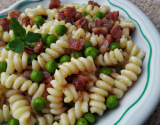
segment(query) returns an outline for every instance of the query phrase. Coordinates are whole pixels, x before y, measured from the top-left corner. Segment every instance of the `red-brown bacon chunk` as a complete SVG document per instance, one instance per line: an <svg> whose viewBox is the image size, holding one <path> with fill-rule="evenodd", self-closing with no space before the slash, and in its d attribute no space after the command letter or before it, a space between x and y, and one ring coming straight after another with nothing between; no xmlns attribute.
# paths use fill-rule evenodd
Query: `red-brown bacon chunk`
<svg viewBox="0 0 160 125"><path fill-rule="evenodd" d="M102 22L102 26L108 28L108 30L109 32L112 28L114 24L114 23L113 19L110 19L106 17L104 18L103 18L101 22Z"/></svg>
<svg viewBox="0 0 160 125"><path fill-rule="evenodd" d="M106 38L100 47L100 53L103 54L108 51L109 51L109 46L113 41L113 39L111 35L109 33L106 37Z"/></svg>
<svg viewBox="0 0 160 125"><path fill-rule="evenodd" d="M120 25L116 25L111 29L110 33L114 39L120 38L122 35L121 26Z"/></svg>
<svg viewBox="0 0 160 125"><path fill-rule="evenodd" d="M47 97L49 94L47 90L48 88L52 88L54 87L50 84L52 83L47 83L45 86L45 90L43 92L42 97Z"/></svg>
<svg viewBox="0 0 160 125"><path fill-rule="evenodd" d="M102 27L102 21L98 18L96 19L95 20L93 24L92 28L98 28Z"/></svg>
<svg viewBox="0 0 160 125"><path fill-rule="evenodd" d="M0 18L0 25L3 29L3 31L9 31L11 29L10 25L11 21L6 18L2 18L1 20Z"/></svg>
<svg viewBox="0 0 160 125"><path fill-rule="evenodd" d="M65 80L69 83L73 83L72 82L75 77L77 77L77 75L73 74L67 77L66 78Z"/></svg>
<svg viewBox="0 0 160 125"><path fill-rule="evenodd" d="M61 3L61 1L59 0L50 0L51 3L49 5L49 9L58 8L59 8L59 7Z"/></svg>
<svg viewBox="0 0 160 125"><path fill-rule="evenodd" d="M87 1L89 2L87 3L92 5L92 9L96 6L100 7L100 6L97 2L91 1Z"/></svg>
<svg viewBox="0 0 160 125"><path fill-rule="evenodd" d="M58 12L58 18L60 21L65 19L64 13L62 12Z"/></svg>
<svg viewBox="0 0 160 125"><path fill-rule="evenodd" d="M24 17L22 19L22 25L29 26L27 25L31 25L30 21L30 17L28 16Z"/></svg>
<svg viewBox="0 0 160 125"><path fill-rule="evenodd" d="M104 27L100 27L102 28L93 28L93 30L94 34L99 35L101 34L105 36L108 34L108 29Z"/></svg>
<svg viewBox="0 0 160 125"><path fill-rule="evenodd" d="M76 23L75 25L79 28L83 28L85 31L88 27L88 20L87 19L83 17L84 18L79 19Z"/></svg>
<svg viewBox="0 0 160 125"><path fill-rule="evenodd" d="M79 75L75 78L74 78L72 82L76 89L76 91L82 91L83 90L83 86L84 88L86 84L90 81L88 77L80 75Z"/></svg>
<svg viewBox="0 0 160 125"><path fill-rule="evenodd" d="M81 15L83 14L77 11L75 17L75 19L76 21L82 18L83 16Z"/></svg>
<svg viewBox="0 0 160 125"><path fill-rule="evenodd" d="M62 10L63 13L64 11L64 16L70 18L74 17L76 15L76 11L75 7L68 7Z"/></svg>
<svg viewBox="0 0 160 125"><path fill-rule="evenodd" d="M35 52L33 53L39 54L43 51L43 47L44 47L43 43L40 39L36 44L33 51Z"/></svg>
<svg viewBox="0 0 160 125"><path fill-rule="evenodd" d="M31 48L25 45L25 47L24 52L28 54L33 54L33 48Z"/></svg>
<svg viewBox="0 0 160 125"><path fill-rule="evenodd" d="M30 75L32 71L30 70L26 70L20 75L22 76L29 80L30 80Z"/></svg>
<svg viewBox="0 0 160 125"><path fill-rule="evenodd" d="M73 38L70 38L69 41L69 48L76 49L74 50L80 51L85 43L85 40L81 39L78 40Z"/></svg>
<svg viewBox="0 0 160 125"><path fill-rule="evenodd" d="M0 40L0 48L4 47L5 46L5 42Z"/></svg>
<svg viewBox="0 0 160 125"><path fill-rule="evenodd" d="M14 18L18 19L18 18L21 13L21 11L17 10L12 10L14 11L9 11L8 14L8 19Z"/></svg>
<svg viewBox="0 0 160 125"><path fill-rule="evenodd" d="M117 21L119 16L119 11L114 11L112 12L111 12L107 14L107 18L112 19L115 21Z"/></svg>
<svg viewBox="0 0 160 125"><path fill-rule="evenodd" d="M44 75L43 79L44 78L45 79L41 82L44 83L50 83L50 82L52 79L52 77L50 73L46 70L42 71Z"/></svg>

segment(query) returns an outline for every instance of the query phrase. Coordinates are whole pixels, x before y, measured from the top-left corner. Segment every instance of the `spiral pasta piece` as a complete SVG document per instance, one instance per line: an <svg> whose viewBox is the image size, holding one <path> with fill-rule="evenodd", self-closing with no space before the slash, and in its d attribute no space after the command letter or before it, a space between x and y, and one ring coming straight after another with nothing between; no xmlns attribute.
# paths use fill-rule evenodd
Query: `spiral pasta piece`
<svg viewBox="0 0 160 125"><path fill-rule="evenodd" d="M129 61L131 62L126 65L124 70L121 70L121 75L120 75L116 73L111 73L110 75L115 79L114 84L115 88L122 90L124 92L128 89L126 88L132 85L132 81L136 81L137 79L137 74L138 76L141 72L141 68L140 68L142 64L142 60L139 58L135 56L131 56ZM114 91L111 92L119 97L117 98L122 98L123 95L119 96L121 95L117 95L118 91L117 93L115 89Z"/></svg>
<svg viewBox="0 0 160 125"><path fill-rule="evenodd" d="M119 61L120 62L123 62L124 61L123 54L119 49L115 49L114 51L106 52L104 55L104 57L101 53L100 55L96 57L95 62L97 66L108 66L117 65Z"/></svg>
<svg viewBox="0 0 160 125"><path fill-rule="evenodd" d="M0 109L0 123L4 122L8 122L10 119L11 118L13 117L11 116L9 107L5 104L4 104L2 109Z"/></svg>
<svg viewBox="0 0 160 125"><path fill-rule="evenodd" d="M53 123L53 121L54 119L52 114L46 114L42 117L43 116L38 116L37 114L36 118L38 122L38 125L52 125Z"/></svg>
<svg viewBox="0 0 160 125"><path fill-rule="evenodd" d="M21 93L21 91L17 90L8 90L6 93L6 97L10 98L8 100L11 106L11 109L13 117L19 120L20 124L20 125L24 125L31 124L30 122L32 121L30 121L31 117L31 106L30 108L29 103Z"/></svg>
<svg viewBox="0 0 160 125"><path fill-rule="evenodd" d="M109 96L108 95L108 91L111 91L112 87L112 86L114 83L114 78L113 80L110 76L102 74L101 72L99 76L101 79L102 80L97 80L94 86L92 86L89 90L89 92L91 92L90 96L90 100L91 100L89 103L89 104L91 107L90 109L91 113L99 113L97 114L102 115L104 111L107 108L105 104L105 97Z"/></svg>
<svg viewBox="0 0 160 125"><path fill-rule="evenodd" d="M87 77L92 81L94 82L98 80L97 79L95 72L89 72L86 71L82 72L79 74Z"/></svg>

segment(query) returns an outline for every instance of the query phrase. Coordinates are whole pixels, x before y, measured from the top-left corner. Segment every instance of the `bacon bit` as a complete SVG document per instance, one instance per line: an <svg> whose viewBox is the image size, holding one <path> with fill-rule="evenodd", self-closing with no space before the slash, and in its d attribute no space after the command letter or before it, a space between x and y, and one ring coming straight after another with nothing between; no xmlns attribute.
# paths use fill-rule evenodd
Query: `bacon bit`
<svg viewBox="0 0 160 125"><path fill-rule="evenodd" d="M30 75L32 71L30 70L26 70L20 75L22 76L29 80L30 80Z"/></svg>
<svg viewBox="0 0 160 125"><path fill-rule="evenodd" d="M49 94L47 90L47 88L52 88L54 87L50 84L52 83L48 83L45 85L45 89L42 95L42 97L47 97Z"/></svg>
<svg viewBox="0 0 160 125"><path fill-rule="evenodd" d="M33 54L33 48L29 48L31 47L25 45L25 47L24 52L28 54Z"/></svg>
<svg viewBox="0 0 160 125"><path fill-rule="evenodd" d="M44 73L44 78L46 79L51 77L51 74L46 70L42 71L43 75Z"/></svg>
<svg viewBox="0 0 160 125"><path fill-rule="evenodd" d="M36 44L33 51L35 52L33 53L39 54L43 51L43 47L44 47L43 43L40 39Z"/></svg>
<svg viewBox="0 0 160 125"><path fill-rule="evenodd" d="M116 39L121 37L123 32L121 30L121 26L120 25L116 25L111 29L110 33L112 36L112 37Z"/></svg>
<svg viewBox="0 0 160 125"><path fill-rule="evenodd" d="M18 19L19 16L22 12L18 10L12 10L14 11L9 11L8 14L8 19L14 18Z"/></svg>
<svg viewBox="0 0 160 125"><path fill-rule="evenodd" d="M103 54L108 51L110 50L109 47L109 46L113 41L113 39L111 35L109 33L106 37L105 41L104 41L100 47L100 53Z"/></svg>
<svg viewBox="0 0 160 125"><path fill-rule="evenodd" d="M67 77L66 78L65 80L69 83L71 83L76 76L77 75L72 74L74 75L71 75Z"/></svg>
<svg viewBox="0 0 160 125"><path fill-rule="evenodd" d="M4 47L5 46L5 42L0 40L0 48Z"/></svg>
<svg viewBox="0 0 160 125"><path fill-rule="evenodd" d="M64 16L70 18L75 16L76 15L76 11L75 7L68 7L62 10L63 13L64 11Z"/></svg>
<svg viewBox="0 0 160 125"><path fill-rule="evenodd" d="M112 12L111 12L107 14L107 18L112 19L115 21L117 21L119 16L119 11L114 11Z"/></svg>
<svg viewBox="0 0 160 125"><path fill-rule="evenodd" d="M95 20L93 24L92 28L98 28L102 27L102 21L98 18L96 19Z"/></svg>
<svg viewBox="0 0 160 125"><path fill-rule="evenodd" d="M110 19L106 17L104 18L103 18L101 22L102 22L102 27L104 27L108 28L109 32L111 30L114 24L114 23L113 19Z"/></svg>
<svg viewBox="0 0 160 125"><path fill-rule="evenodd" d="M42 82L43 83L47 83L45 84L50 83L51 80L52 82L52 77L50 76L49 78L45 78Z"/></svg>
<svg viewBox="0 0 160 125"><path fill-rule="evenodd" d="M80 75L77 76L77 77L73 79L72 83L75 87L77 92L78 91L82 91L83 90L83 86L84 88L86 84L90 82L88 81L90 81L88 77Z"/></svg>
<svg viewBox="0 0 160 125"><path fill-rule="evenodd" d="M1 20L0 18L0 26L2 26L4 32L5 31L9 31L11 29L10 25L11 21L6 18L2 18Z"/></svg>
<svg viewBox="0 0 160 125"><path fill-rule="evenodd" d="M112 41L119 43L121 38L122 37L118 38L117 38Z"/></svg>
<svg viewBox="0 0 160 125"><path fill-rule="evenodd" d="M93 28L93 30L94 34L99 35L101 34L105 36L108 34L108 29L104 27L100 28Z"/></svg>
<svg viewBox="0 0 160 125"><path fill-rule="evenodd" d="M77 21L75 25L79 28L83 28L85 31L88 27L88 20L87 19L83 17L82 19L81 17L81 19Z"/></svg>
<svg viewBox="0 0 160 125"><path fill-rule="evenodd" d="M58 12L58 18L60 21L65 19L64 13L62 12Z"/></svg>
<svg viewBox="0 0 160 125"><path fill-rule="evenodd" d="M60 0L50 0L51 3L49 5L49 9L58 8L59 8L60 4L61 4Z"/></svg>
<svg viewBox="0 0 160 125"><path fill-rule="evenodd" d="M75 17L75 19L76 21L82 18L83 16L81 15L83 14L77 11Z"/></svg>
<svg viewBox="0 0 160 125"><path fill-rule="evenodd" d="M75 24L74 19L75 18L66 18L65 21L65 23L69 23L70 22L73 26Z"/></svg>
<svg viewBox="0 0 160 125"><path fill-rule="evenodd" d="M85 43L85 40L81 39L78 40L73 38L70 38L69 41L69 48L76 49L74 50L80 51Z"/></svg>
<svg viewBox="0 0 160 125"><path fill-rule="evenodd" d="M28 16L24 17L22 19L22 25L29 26L27 25L31 25L30 21L30 17Z"/></svg>
<svg viewBox="0 0 160 125"><path fill-rule="evenodd" d="M97 2L91 1L87 1L89 2L87 3L92 5L92 9L96 6L100 7L100 6Z"/></svg>

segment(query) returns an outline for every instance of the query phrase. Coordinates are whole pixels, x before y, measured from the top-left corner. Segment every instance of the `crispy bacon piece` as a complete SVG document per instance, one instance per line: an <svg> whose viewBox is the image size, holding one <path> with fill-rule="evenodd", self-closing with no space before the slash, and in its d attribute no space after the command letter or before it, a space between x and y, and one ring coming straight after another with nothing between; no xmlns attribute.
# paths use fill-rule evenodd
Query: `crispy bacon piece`
<svg viewBox="0 0 160 125"><path fill-rule="evenodd" d="M82 18L83 16L81 15L83 14L77 11L75 17L75 19L76 21Z"/></svg>
<svg viewBox="0 0 160 125"><path fill-rule="evenodd" d="M30 70L26 70L20 75L22 76L29 80L30 80L30 75L32 71Z"/></svg>
<svg viewBox="0 0 160 125"><path fill-rule="evenodd" d="M111 29L110 33L114 39L120 38L122 35L121 26L120 25L116 25Z"/></svg>
<svg viewBox="0 0 160 125"><path fill-rule="evenodd" d="M66 18L65 21L65 23L69 23L70 22L73 26L75 24L74 19L75 18Z"/></svg>
<svg viewBox="0 0 160 125"><path fill-rule="evenodd" d="M14 18L18 19L19 16L22 12L18 10L12 10L14 11L9 11L8 14L8 19Z"/></svg>
<svg viewBox="0 0 160 125"><path fill-rule="evenodd" d="M76 49L74 50L80 51L85 43L85 40L81 39L78 40L73 38L70 38L69 41L69 48Z"/></svg>
<svg viewBox="0 0 160 125"><path fill-rule="evenodd" d="M45 71L42 71L44 75L44 79L50 78L51 76L51 75L47 70L43 70Z"/></svg>
<svg viewBox="0 0 160 125"><path fill-rule="evenodd" d="M91 1L87 1L89 2L87 3L92 5L92 9L96 6L100 7L100 6L97 2Z"/></svg>
<svg viewBox="0 0 160 125"><path fill-rule="evenodd" d="M4 47L5 46L5 42L1 40L0 41L0 48Z"/></svg>
<svg viewBox="0 0 160 125"><path fill-rule="evenodd" d="M31 47L25 45L25 47L24 52L28 54L33 54L33 48L29 48Z"/></svg>
<svg viewBox="0 0 160 125"><path fill-rule="evenodd" d="M49 94L47 90L47 88L52 88L54 87L50 84L52 83L47 83L45 86L45 90L43 92L42 97L47 97Z"/></svg>
<svg viewBox="0 0 160 125"><path fill-rule="evenodd" d="M52 82L52 77L50 76L49 78L45 78L42 82L43 83L47 83L45 84L50 83L51 80Z"/></svg>
<svg viewBox="0 0 160 125"><path fill-rule="evenodd" d="M101 22L102 22L102 27L104 27L108 28L108 30L109 32L112 28L114 24L114 23L113 19L110 19L106 17L104 18L103 18Z"/></svg>
<svg viewBox="0 0 160 125"><path fill-rule="evenodd" d="M108 34L108 29L104 27L100 28L93 28L93 30L94 34L99 35L101 34L105 36Z"/></svg>
<svg viewBox="0 0 160 125"><path fill-rule="evenodd" d="M0 21L0 26L2 26L4 32L5 31L9 31L11 29L10 25L11 21L6 18L1 18Z"/></svg>
<svg viewBox="0 0 160 125"><path fill-rule="evenodd" d="M60 0L50 0L51 3L49 5L49 9L58 8L59 8L60 4L61 4Z"/></svg>
<svg viewBox="0 0 160 125"><path fill-rule="evenodd" d="M107 14L107 18L112 19L115 21L117 21L119 16L119 11L114 11L112 12L111 12Z"/></svg>
<svg viewBox="0 0 160 125"><path fill-rule="evenodd" d="M98 18L96 19L95 20L93 24L92 28L98 28L102 27L102 21Z"/></svg>
<svg viewBox="0 0 160 125"><path fill-rule="evenodd" d="M77 76L73 74L74 75L71 75L67 77L66 76L66 80L68 83L72 83L73 79Z"/></svg>
<svg viewBox="0 0 160 125"><path fill-rule="evenodd" d="M58 18L60 21L65 19L64 13L62 12L58 12Z"/></svg>
<svg viewBox="0 0 160 125"><path fill-rule="evenodd" d="M70 18L74 17L76 15L76 11L75 7L68 7L62 10L63 13L64 11L64 16Z"/></svg>
<svg viewBox="0 0 160 125"><path fill-rule="evenodd" d="M28 16L24 17L22 19L22 25L29 26L27 25L31 25L30 21L30 17Z"/></svg>
<svg viewBox="0 0 160 125"><path fill-rule="evenodd" d="M77 92L78 91L82 91L83 90L83 86L84 88L86 84L90 81L88 77L80 75L77 76L77 77L73 79L72 83L75 87Z"/></svg>
<svg viewBox="0 0 160 125"><path fill-rule="evenodd" d="M43 43L40 39L36 44L33 51L35 52L33 53L39 54L43 51L43 47L44 47Z"/></svg>
<svg viewBox="0 0 160 125"><path fill-rule="evenodd" d="M76 23L75 25L79 28L83 28L85 31L88 27L88 20L87 19L83 17L84 18L79 19Z"/></svg>
<svg viewBox="0 0 160 125"><path fill-rule="evenodd" d="M103 54L109 50L109 46L113 41L113 39L111 35L109 33L106 37L105 41L104 41L100 47L100 53Z"/></svg>

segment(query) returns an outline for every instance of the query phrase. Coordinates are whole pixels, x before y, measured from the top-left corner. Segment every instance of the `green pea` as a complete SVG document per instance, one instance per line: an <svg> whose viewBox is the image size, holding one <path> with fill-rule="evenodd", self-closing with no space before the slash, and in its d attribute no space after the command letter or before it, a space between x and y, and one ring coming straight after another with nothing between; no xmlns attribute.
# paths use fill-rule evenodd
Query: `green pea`
<svg viewBox="0 0 160 125"><path fill-rule="evenodd" d="M109 49L110 47L110 50L114 51L115 49L120 47L119 43L115 42L113 42L112 44L111 42Z"/></svg>
<svg viewBox="0 0 160 125"><path fill-rule="evenodd" d="M113 95L110 95L107 99L106 103L108 108L111 109L115 108L116 107L118 103L118 99L117 96Z"/></svg>
<svg viewBox="0 0 160 125"><path fill-rule="evenodd" d="M78 59L79 57L83 57L83 55L81 51L75 51L73 55L75 59Z"/></svg>
<svg viewBox="0 0 160 125"><path fill-rule="evenodd" d="M6 72L7 66L7 62L5 61L1 62L0 63L0 73L5 72Z"/></svg>
<svg viewBox="0 0 160 125"><path fill-rule="evenodd" d="M58 67L58 64L53 60L51 60L47 62L46 67L47 71L51 73L54 73L55 71Z"/></svg>
<svg viewBox="0 0 160 125"><path fill-rule="evenodd" d="M44 97L37 97L33 102L33 106L35 110L39 111L43 109L46 105L46 101Z"/></svg>
<svg viewBox="0 0 160 125"><path fill-rule="evenodd" d="M14 40L16 38L11 38L9 42Z"/></svg>
<svg viewBox="0 0 160 125"><path fill-rule="evenodd" d="M109 75L111 73L111 69L107 67L103 67L98 71L101 73L106 74L104 75Z"/></svg>
<svg viewBox="0 0 160 125"><path fill-rule="evenodd" d="M85 12L81 15L84 17L85 17L89 14L86 12Z"/></svg>
<svg viewBox="0 0 160 125"><path fill-rule="evenodd" d="M40 71L36 70L32 71L32 73L30 75L31 80L35 82L41 82L43 79L44 74Z"/></svg>
<svg viewBox="0 0 160 125"><path fill-rule="evenodd" d="M5 48L7 51L12 50L13 50L13 49L9 47L9 43L8 42L5 46Z"/></svg>
<svg viewBox="0 0 160 125"><path fill-rule="evenodd" d="M37 56L36 54L29 54L28 61L28 63L32 63L32 59L33 60L38 57Z"/></svg>
<svg viewBox="0 0 160 125"><path fill-rule="evenodd" d="M41 39L43 43L47 44L47 39L49 35L49 34L44 33L41 35Z"/></svg>
<svg viewBox="0 0 160 125"><path fill-rule="evenodd" d="M100 50L95 49L97 48L91 47L89 47L85 49L85 57L91 56L94 60L97 56L99 51Z"/></svg>
<svg viewBox="0 0 160 125"><path fill-rule="evenodd" d="M101 19L101 20L105 17L107 16L101 12L97 12L93 17L93 21L94 20L97 18Z"/></svg>
<svg viewBox="0 0 160 125"><path fill-rule="evenodd" d="M60 59L60 63L62 64L66 62L70 62L71 61L71 57L67 55L63 55Z"/></svg>
<svg viewBox="0 0 160 125"><path fill-rule="evenodd" d="M34 18L35 24L40 25L40 26L44 24L45 20L46 19L42 18L42 16L36 16L38 17Z"/></svg>
<svg viewBox="0 0 160 125"><path fill-rule="evenodd" d="M71 101L72 102L67 103L71 106L74 107L75 105L75 103Z"/></svg>
<svg viewBox="0 0 160 125"><path fill-rule="evenodd" d="M51 34L51 35L47 37L47 46L49 46L53 43L57 43L55 42L59 39L53 34Z"/></svg>
<svg viewBox="0 0 160 125"><path fill-rule="evenodd" d="M123 69L122 68L121 66L116 66L116 72L119 73L121 73L119 72Z"/></svg>
<svg viewBox="0 0 160 125"><path fill-rule="evenodd" d="M17 119L13 118L12 118L8 121L7 125L19 125L19 121Z"/></svg>
<svg viewBox="0 0 160 125"><path fill-rule="evenodd" d="M61 36L65 34L67 30L67 27L64 25L58 25L57 27L56 25L55 32L60 36Z"/></svg>
<svg viewBox="0 0 160 125"><path fill-rule="evenodd" d="M90 123L94 123L95 121L95 116L91 113L87 113L84 115L84 119L85 117Z"/></svg>
<svg viewBox="0 0 160 125"><path fill-rule="evenodd" d="M77 121L76 125L88 125L88 123L86 119L85 118L81 118Z"/></svg>
<svg viewBox="0 0 160 125"><path fill-rule="evenodd" d="M92 47L92 43L89 41L85 41L85 43L82 49L83 52L86 48L91 47Z"/></svg>

